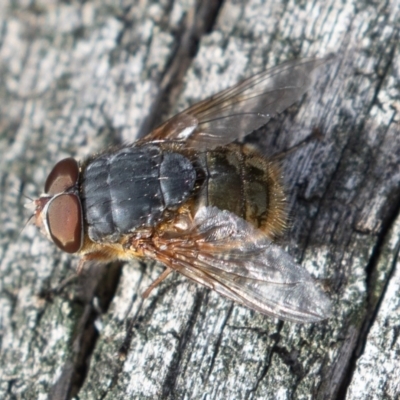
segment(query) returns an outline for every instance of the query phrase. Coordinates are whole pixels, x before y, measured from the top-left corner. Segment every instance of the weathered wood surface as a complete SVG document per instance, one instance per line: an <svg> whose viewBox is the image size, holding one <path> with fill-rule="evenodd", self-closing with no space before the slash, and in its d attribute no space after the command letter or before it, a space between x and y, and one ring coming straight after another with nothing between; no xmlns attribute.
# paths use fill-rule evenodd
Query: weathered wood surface
<svg viewBox="0 0 400 400"><path fill-rule="evenodd" d="M400 298L399 294L400 198L400 41L400 1L368 2L364 0L324 1L207 1L195 6L193 1L131 2L97 1L75 2L14 2L4 0L0 4L0 167L1 178L0 351L0 399L67 399L79 392L79 399L312 399L394 399L400 396ZM299 105L249 138L268 155L287 149L317 129L323 137L288 155L283 163L292 214L292 226L282 244L309 272L322 281L334 303L333 316L324 323L301 325L268 319L177 276L168 279L145 302L137 317L140 294L163 269L157 265L135 263L97 268L65 288L60 295L44 299L40 294L72 274L76 259L60 253L30 225L19 234L28 216L21 193L34 197L39 194L52 164L69 154L81 158L112 143L130 141L162 119L161 110L171 113L258 71L295 57L322 56L333 51L340 56L336 64L329 67Z"/></svg>

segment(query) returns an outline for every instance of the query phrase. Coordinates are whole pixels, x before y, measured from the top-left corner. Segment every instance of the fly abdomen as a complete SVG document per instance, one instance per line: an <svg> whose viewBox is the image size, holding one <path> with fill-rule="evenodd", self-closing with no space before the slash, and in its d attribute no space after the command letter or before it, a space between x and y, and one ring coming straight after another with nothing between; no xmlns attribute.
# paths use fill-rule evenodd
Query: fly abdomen
<svg viewBox="0 0 400 400"><path fill-rule="evenodd" d="M203 206L214 206L220 209L232 212L263 231L271 238L278 236L282 233L286 225L286 202L279 169L276 163L271 162L266 159L250 146L232 144L223 148L218 148L200 154L197 159L200 168L204 173L204 178L196 197L195 208L198 209Z"/></svg>
<svg viewBox="0 0 400 400"><path fill-rule="evenodd" d="M196 180L196 173L190 161L181 154L166 151L156 144L146 144L141 146L127 147L114 152L101 155L89 161L82 172L81 186L84 216L88 225L88 232L90 239L96 242L106 241L117 241L121 235L132 232L141 227L153 227L161 220L165 210L176 208L190 196Z"/></svg>

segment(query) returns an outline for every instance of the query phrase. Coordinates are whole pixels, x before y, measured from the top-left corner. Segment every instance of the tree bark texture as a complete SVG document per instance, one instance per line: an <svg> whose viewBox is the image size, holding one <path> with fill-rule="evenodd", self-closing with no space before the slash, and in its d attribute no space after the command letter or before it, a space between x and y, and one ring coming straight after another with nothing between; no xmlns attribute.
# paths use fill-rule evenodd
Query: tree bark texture
<svg viewBox="0 0 400 400"><path fill-rule="evenodd" d="M400 397L400 264L399 259L400 233L400 0L374 1L359 0L297 1L292 0L182 1L19 1L3 0L0 4L0 221L0 399L17 399L171 399L395 399ZM271 319L239 306L175 274L169 277L142 303L140 295L163 270L161 265L134 260L129 264L94 265L78 278L73 275L78 259L60 252L30 225L23 228L29 216L23 195L35 198L42 192L45 179L55 162L70 155L79 159L115 144L132 141L148 132L166 117L250 75L293 58L322 57L333 51L338 57L323 72L301 101L247 139L268 156L286 151L314 132L316 139L284 156L282 163L291 217L291 225L281 243L324 287L333 302L332 318L317 324L295 324ZM70 280L58 292L50 291L66 279Z"/></svg>

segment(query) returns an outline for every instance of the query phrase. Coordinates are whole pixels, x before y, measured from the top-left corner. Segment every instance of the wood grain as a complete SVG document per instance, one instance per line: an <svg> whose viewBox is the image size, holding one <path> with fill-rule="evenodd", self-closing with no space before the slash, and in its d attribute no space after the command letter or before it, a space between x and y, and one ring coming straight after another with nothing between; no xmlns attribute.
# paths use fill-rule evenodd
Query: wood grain
<svg viewBox="0 0 400 400"><path fill-rule="evenodd" d="M68 399L79 393L79 399L335 399L398 398L400 394L399 339L400 155L400 47L399 40L400 2L368 2L364 0L324 1L243 0L231 1L151 1L122 2L89 0L85 2L1 2L0 9L0 351L0 397L6 399ZM139 308L142 293L164 268L135 261L125 265L97 266L53 296L47 292L72 274L78 260L60 252L30 225L21 230L29 216L22 193L33 198L40 193L53 163L68 155L81 159L112 144L133 140L169 115L258 71L292 58L321 57L332 51L339 57L327 67L302 101L247 139L269 156L285 151L314 132L319 137L286 156L282 162L291 213L291 229L281 243L324 287L335 305L332 318L322 323L302 325L273 320L252 312L174 274L161 284Z"/></svg>

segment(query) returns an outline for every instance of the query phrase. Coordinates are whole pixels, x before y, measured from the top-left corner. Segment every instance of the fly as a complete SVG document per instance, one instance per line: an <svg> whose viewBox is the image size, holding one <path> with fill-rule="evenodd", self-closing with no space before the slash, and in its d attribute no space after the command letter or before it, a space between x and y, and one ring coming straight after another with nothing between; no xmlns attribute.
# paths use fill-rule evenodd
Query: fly
<svg viewBox="0 0 400 400"><path fill-rule="evenodd" d="M172 271L176 271L230 299L268 316L296 322L315 322L327 318L330 313L330 301L317 286L311 276L273 241L285 231L287 221L286 200L279 167L276 162L267 159L250 146L233 143L268 122L273 115L283 111L303 95L311 83L313 72L328 61L329 57L323 59L308 59L286 63L258 74L199 103L176 115L135 143L95 155L80 163L72 158L62 160L56 164L46 180L44 194L35 200L34 221L43 233L63 251L81 256L79 270L88 261L130 260L135 257L150 258L163 263L166 268L159 278L146 290L144 297Z"/></svg>

